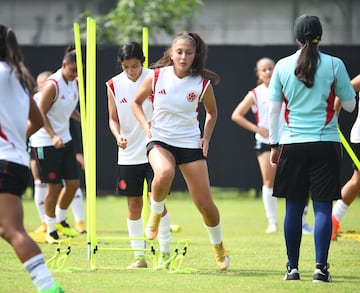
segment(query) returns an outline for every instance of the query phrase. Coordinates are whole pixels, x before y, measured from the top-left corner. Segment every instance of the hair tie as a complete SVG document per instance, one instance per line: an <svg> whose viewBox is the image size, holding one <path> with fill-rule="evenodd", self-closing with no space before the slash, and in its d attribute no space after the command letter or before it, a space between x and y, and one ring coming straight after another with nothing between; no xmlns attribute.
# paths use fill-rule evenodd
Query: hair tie
<svg viewBox="0 0 360 293"><path fill-rule="evenodd" d="M311 42L315 44L319 43L320 39L319 35L318 37L317 37L311 41Z"/></svg>

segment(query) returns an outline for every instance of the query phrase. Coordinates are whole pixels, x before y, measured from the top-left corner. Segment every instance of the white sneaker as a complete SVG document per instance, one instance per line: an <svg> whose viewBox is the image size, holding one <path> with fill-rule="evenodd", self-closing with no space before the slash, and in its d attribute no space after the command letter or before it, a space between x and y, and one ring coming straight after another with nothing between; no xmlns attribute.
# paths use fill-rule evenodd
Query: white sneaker
<svg viewBox="0 0 360 293"><path fill-rule="evenodd" d="M273 233L277 232L277 225L276 223L272 223L270 224L269 225L267 229L266 228L266 233Z"/></svg>
<svg viewBox="0 0 360 293"><path fill-rule="evenodd" d="M302 225L302 233L305 234L313 234L313 229L309 224L305 223Z"/></svg>

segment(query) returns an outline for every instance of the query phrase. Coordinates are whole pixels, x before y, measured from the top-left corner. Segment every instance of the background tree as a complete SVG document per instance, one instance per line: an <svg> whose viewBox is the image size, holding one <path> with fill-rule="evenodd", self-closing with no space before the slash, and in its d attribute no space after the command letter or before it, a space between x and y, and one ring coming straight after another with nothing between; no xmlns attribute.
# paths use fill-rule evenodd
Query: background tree
<svg viewBox="0 0 360 293"><path fill-rule="evenodd" d="M164 33L172 36L175 32L174 28L176 27L176 31L186 30L190 30L191 22L195 13L199 11L200 7L203 3L201 0L119 0L115 8L110 10L107 14L94 17L88 10L79 16L79 22L83 28L86 26L86 16L92 16L97 20L97 42L101 45L116 45L125 41L129 40L141 42L142 38L142 27L149 27L149 38L156 41L156 34L160 33Z"/></svg>

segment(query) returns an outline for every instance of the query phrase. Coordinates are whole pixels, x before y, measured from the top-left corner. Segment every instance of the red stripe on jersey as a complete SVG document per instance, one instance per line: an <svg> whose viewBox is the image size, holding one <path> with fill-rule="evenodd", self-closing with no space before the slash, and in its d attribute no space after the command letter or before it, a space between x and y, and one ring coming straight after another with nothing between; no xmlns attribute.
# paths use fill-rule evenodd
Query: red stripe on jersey
<svg viewBox="0 0 360 293"><path fill-rule="evenodd" d="M154 101L155 95L156 90L155 90L159 75L160 71L160 68L156 68L154 71L153 89L153 92L151 96L150 97L151 100L153 104Z"/></svg>
<svg viewBox="0 0 360 293"><path fill-rule="evenodd" d="M329 95L327 99L327 104L326 113L327 111L326 121L325 125L326 125L331 121L333 117L335 112L334 108L335 94L334 85L335 87L335 81L333 81L332 85L331 83L330 91Z"/></svg>
<svg viewBox="0 0 360 293"><path fill-rule="evenodd" d="M255 113L254 111L255 120L257 124L259 121L259 115L258 106L255 108L257 109ZM255 100L255 104L258 105L258 101L255 89L252 89L251 92L253 93Z"/></svg>
<svg viewBox="0 0 360 293"><path fill-rule="evenodd" d="M106 82L106 83L108 87L109 87L112 92L112 93L115 98L114 85L113 80L111 79Z"/></svg>
<svg viewBox="0 0 360 293"><path fill-rule="evenodd" d="M288 108L288 101L285 95L284 96L284 92L282 92L282 96L285 104L284 119L287 125L289 125L289 118L290 110Z"/></svg>
<svg viewBox="0 0 360 293"><path fill-rule="evenodd" d="M0 125L0 137L7 141L8 139L6 135L2 130L2 128Z"/></svg>
<svg viewBox="0 0 360 293"><path fill-rule="evenodd" d="M207 85L208 81L208 79L204 78L203 81L202 90L199 97L202 97L203 93L204 95L205 86Z"/></svg>
<svg viewBox="0 0 360 293"><path fill-rule="evenodd" d="M56 90L56 92L54 97L53 102L58 98L59 90L59 88L58 81L52 78L48 78L50 79L47 79L47 81L50 81L55 84Z"/></svg>

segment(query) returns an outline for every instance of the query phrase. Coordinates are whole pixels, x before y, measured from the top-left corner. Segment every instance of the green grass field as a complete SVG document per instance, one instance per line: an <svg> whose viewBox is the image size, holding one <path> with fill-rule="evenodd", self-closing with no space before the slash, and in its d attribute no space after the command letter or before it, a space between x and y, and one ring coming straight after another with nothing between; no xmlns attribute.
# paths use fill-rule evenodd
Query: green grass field
<svg viewBox="0 0 360 293"><path fill-rule="evenodd" d="M230 268L226 271L219 271L216 266L211 246L200 216L186 193L174 193L168 199L167 204L172 223L181 225L181 232L172 234L172 252L178 241L189 240L188 250L179 273L170 273L159 270L148 269L130 270L125 269L133 258L133 252L105 251L98 251L96 259L97 270L91 270L87 255L86 236L82 235L74 238L70 253L63 267L54 265L53 272L56 281L62 285L66 292L80 293L145 292L306 292L358 292L360 287L360 240L356 233L360 233L360 205L359 198L355 201L342 221L342 230L352 232L343 235L337 242L332 242L329 257L330 269L334 283L312 283L312 275L314 268L314 253L313 236L303 235L299 268L301 275L301 282L286 282L282 281L285 272L286 256L282 225L284 212L284 200L278 200L278 217L280 232L265 235L266 221L262 200L251 194L244 194L234 191L224 191L214 188L214 197L221 213L224 243L231 258ZM118 236L127 237L126 218L127 207L125 199L108 196L97 198L97 236ZM9 245L4 241L0 241L0 272L1 276L0 292L36 292L28 276ZM38 217L33 201L24 198L25 224L27 231L32 231L38 226ZM47 261L56 254L57 245L39 244ZM307 221L313 226L313 214L311 205ZM100 247L114 247L116 243L102 242ZM61 255L66 253L68 246L63 244L60 248ZM150 265L153 257L148 253L147 260ZM72 213L69 213L69 224L73 223Z"/></svg>

